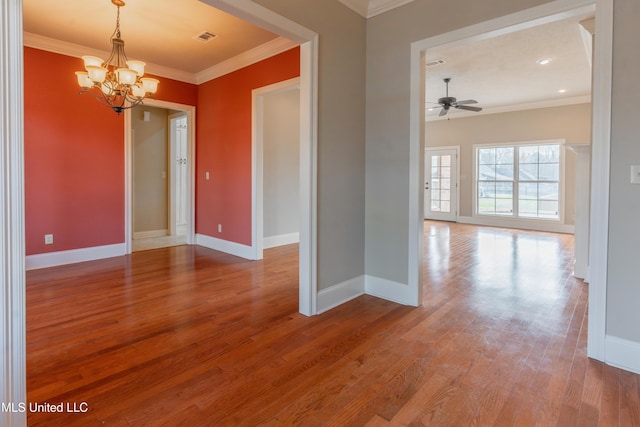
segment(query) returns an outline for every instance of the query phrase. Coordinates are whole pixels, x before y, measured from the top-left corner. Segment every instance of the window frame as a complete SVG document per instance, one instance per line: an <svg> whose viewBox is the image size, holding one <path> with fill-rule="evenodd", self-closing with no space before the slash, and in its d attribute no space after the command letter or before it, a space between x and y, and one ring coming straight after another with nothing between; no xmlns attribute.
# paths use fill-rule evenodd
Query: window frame
<svg viewBox="0 0 640 427"><path fill-rule="evenodd" d="M473 175L472 190L472 194L473 216L482 218L503 219L507 221L524 221L545 222L564 223L565 207L566 202L565 197L565 164L566 160L565 151L565 140L537 140L534 141L473 144L473 152L472 171ZM559 145L559 151L558 203L558 218L544 218L528 216L521 216L519 212L519 186L520 182L519 175L519 149L522 147L541 146L544 145ZM513 183L513 206L511 214L494 214L480 213L478 207L479 202L478 193L478 185L480 181L478 176L479 170L479 150L489 148L507 148L514 147L514 158L513 169L514 177L513 181L508 181ZM499 180L488 182L503 182Z"/></svg>

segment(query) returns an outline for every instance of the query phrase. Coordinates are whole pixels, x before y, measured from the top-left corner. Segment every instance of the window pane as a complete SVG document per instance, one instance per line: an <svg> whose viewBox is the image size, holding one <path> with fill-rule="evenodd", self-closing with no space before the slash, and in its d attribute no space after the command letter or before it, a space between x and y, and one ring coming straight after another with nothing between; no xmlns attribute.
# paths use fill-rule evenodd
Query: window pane
<svg viewBox="0 0 640 427"><path fill-rule="evenodd" d="M445 156L441 156L441 166L444 167L450 167L451 165L451 155L443 155Z"/></svg>
<svg viewBox="0 0 640 427"><path fill-rule="evenodd" d="M559 181L559 163L547 163L545 164L540 164L539 169L539 179L545 181Z"/></svg>
<svg viewBox="0 0 640 427"><path fill-rule="evenodd" d="M495 180L496 178L496 174L495 165L480 165L479 168L479 172L478 179L482 181L485 180Z"/></svg>
<svg viewBox="0 0 640 427"><path fill-rule="evenodd" d="M514 147L504 147L502 148L496 148L496 164L500 165L509 164L514 164Z"/></svg>
<svg viewBox="0 0 640 427"><path fill-rule="evenodd" d="M556 183L539 183L539 199L554 200L556 201L559 200L559 185Z"/></svg>
<svg viewBox="0 0 640 427"><path fill-rule="evenodd" d="M518 189L519 187L519 200L525 200L538 199L538 183L520 183Z"/></svg>
<svg viewBox="0 0 640 427"><path fill-rule="evenodd" d="M441 179L440 184L440 188L443 189L449 190L451 187L451 181L448 177L447 179Z"/></svg>
<svg viewBox="0 0 640 427"><path fill-rule="evenodd" d="M514 176L514 166L513 164L510 164L506 165L497 165L495 171L497 180L513 180Z"/></svg>
<svg viewBox="0 0 640 427"><path fill-rule="evenodd" d="M522 164L522 162L519 166L519 180L532 181L538 181L538 164Z"/></svg>
<svg viewBox="0 0 640 427"><path fill-rule="evenodd" d="M432 180L432 189L439 189L440 187L440 180L436 178L435 178L433 179Z"/></svg>
<svg viewBox="0 0 640 427"><path fill-rule="evenodd" d="M450 201L451 199L451 192L448 190L441 190L440 196L440 200L445 201Z"/></svg>
<svg viewBox="0 0 640 427"><path fill-rule="evenodd" d="M439 176L439 168L437 167L432 167L431 170L431 177L437 179Z"/></svg>
<svg viewBox="0 0 640 427"><path fill-rule="evenodd" d="M538 163L538 146L524 146L519 148L519 164L534 163Z"/></svg>
<svg viewBox="0 0 640 427"><path fill-rule="evenodd" d="M513 211L513 199L511 198L498 198L500 199L496 199L496 214L503 215L512 215Z"/></svg>
<svg viewBox="0 0 640 427"><path fill-rule="evenodd" d="M440 156L434 155L432 155L431 158L431 163L432 167L433 167L437 168L439 165L439 160Z"/></svg>
<svg viewBox="0 0 640 427"><path fill-rule="evenodd" d="M440 171L441 177L446 178L450 178L451 176L451 169L452 168L443 166Z"/></svg>
<svg viewBox="0 0 640 427"><path fill-rule="evenodd" d="M440 190L432 190L431 193L431 200L440 200Z"/></svg>
<svg viewBox="0 0 640 427"><path fill-rule="evenodd" d="M447 213L451 212L451 208L450 203L449 201L442 201L441 204L441 212L445 212Z"/></svg>
<svg viewBox="0 0 640 427"><path fill-rule="evenodd" d="M486 164L494 165L496 162L495 163L496 156L495 149L493 148L482 148L478 150L478 154L479 164L483 165Z"/></svg>
<svg viewBox="0 0 640 427"><path fill-rule="evenodd" d="M440 201L438 200L433 200L432 198L431 205L431 211L438 212L440 211Z"/></svg>
<svg viewBox="0 0 640 427"><path fill-rule="evenodd" d="M499 182L497 183L496 184L496 198L512 199L513 197L513 184L511 183Z"/></svg>

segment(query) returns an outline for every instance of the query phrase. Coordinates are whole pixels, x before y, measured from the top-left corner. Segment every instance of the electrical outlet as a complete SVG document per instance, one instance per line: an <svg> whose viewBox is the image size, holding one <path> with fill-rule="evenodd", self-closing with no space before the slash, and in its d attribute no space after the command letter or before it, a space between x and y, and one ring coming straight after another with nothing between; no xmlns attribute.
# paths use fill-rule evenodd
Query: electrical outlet
<svg viewBox="0 0 640 427"><path fill-rule="evenodd" d="M46 234L44 237L45 244L53 244L53 234Z"/></svg>
<svg viewBox="0 0 640 427"><path fill-rule="evenodd" d="M222 231L222 225L220 224L218 224L218 232L221 233Z"/></svg>

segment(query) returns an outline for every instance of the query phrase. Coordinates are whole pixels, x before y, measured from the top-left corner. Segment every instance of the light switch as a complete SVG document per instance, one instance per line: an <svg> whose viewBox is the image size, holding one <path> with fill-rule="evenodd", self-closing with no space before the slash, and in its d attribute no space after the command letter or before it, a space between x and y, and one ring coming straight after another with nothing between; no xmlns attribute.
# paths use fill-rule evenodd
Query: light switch
<svg viewBox="0 0 640 427"><path fill-rule="evenodd" d="M640 184L640 165L632 165L631 168L630 178L630 182L633 184Z"/></svg>
<svg viewBox="0 0 640 427"><path fill-rule="evenodd" d="M205 174L205 179L208 180L210 179L210 176L208 170Z"/></svg>

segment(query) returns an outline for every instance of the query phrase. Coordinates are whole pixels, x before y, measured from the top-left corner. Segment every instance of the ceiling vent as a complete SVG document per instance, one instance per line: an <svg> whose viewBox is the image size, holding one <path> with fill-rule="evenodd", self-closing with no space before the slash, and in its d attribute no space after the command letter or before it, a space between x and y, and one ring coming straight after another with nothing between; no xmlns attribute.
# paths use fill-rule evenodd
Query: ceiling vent
<svg viewBox="0 0 640 427"><path fill-rule="evenodd" d="M444 64L446 62L442 59L434 59L436 60L431 60L427 62L426 62L425 66L428 67L432 67Z"/></svg>
<svg viewBox="0 0 640 427"><path fill-rule="evenodd" d="M217 35L213 33L207 31L203 31L203 32L193 37L195 39L203 42L207 42L217 37Z"/></svg>

